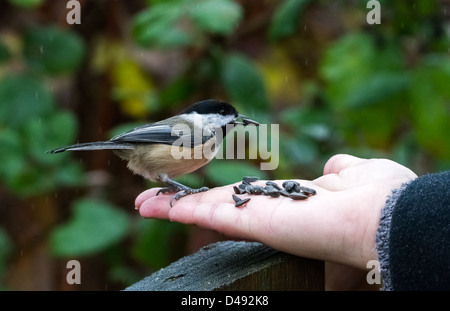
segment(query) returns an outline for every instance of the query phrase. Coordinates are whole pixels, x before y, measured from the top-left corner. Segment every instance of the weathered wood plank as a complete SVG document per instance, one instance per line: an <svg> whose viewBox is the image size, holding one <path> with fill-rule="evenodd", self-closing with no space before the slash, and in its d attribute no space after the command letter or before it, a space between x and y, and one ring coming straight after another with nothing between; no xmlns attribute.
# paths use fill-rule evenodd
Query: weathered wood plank
<svg viewBox="0 0 450 311"><path fill-rule="evenodd" d="M260 243L252 242L243 242L228 241L211 244L191 255L184 257L125 289L136 291L200 291L223 290L324 290L324 263L320 261L298 257L277 251Z"/></svg>

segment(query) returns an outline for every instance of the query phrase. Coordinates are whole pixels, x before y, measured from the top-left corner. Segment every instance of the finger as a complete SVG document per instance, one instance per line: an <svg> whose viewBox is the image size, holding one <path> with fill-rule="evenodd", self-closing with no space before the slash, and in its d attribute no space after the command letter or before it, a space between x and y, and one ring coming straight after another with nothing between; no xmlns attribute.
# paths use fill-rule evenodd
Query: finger
<svg viewBox="0 0 450 311"><path fill-rule="evenodd" d="M350 167L360 164L368 160L345 154L337 154L330 158L327 162L324 167L323 173L324 175L331 174L338 174L343 170Z"/></svg>
<svg viewBox="0 0 450 311"><path fill-rule="evenodd" d="M161 194L157 196L156 195L158 188L148 190L139 195L136 201L136 206L139 206L139 210L142 217L147 218L167 218L172 219L169 214L173 210L181 210L181 213L184 215L181 220L176 220L185 223L192 223L192 217L191 213L197 204L202 203L212 204L218 202L233 202L231 194L233 191L230 186L228 190L224 190L221 188L215 188L208 191L195 194L191 194L176 200L172 200L172 209L170 206L170 202L174 194L174 193ZM183 205L184 209L181 208Z"/></svg>
<svg viewBox="0 0 450 311"><path fill-rule="evenodd" d="M325 175L324 175L314 180L313 181L314 184L330 191L337 191L342 190L342 183L341 179L338 174L330 173Z"/></svg>
<svg viewBox="0 0 450 311"><path fill-rule="evenodd" d="M155 190L153 196L151 191L145 194L143 193L143 197L147 197L145 201L142 202L139 208L139 212L142 217L147 218L154 218L167 219L170 209L171 209L170 204L170 200L173 194L160 194L156 197L156 192L160 189L150 189Z"/></svg>
<svg viewBox="0 0 450 311"><path fill-rule="evenodd" d="M151 188L139 194L135 200L135 207L136 209L140 209L141 206L144 202L152 197L156 196L157 191L161 188Z"/></svg>
<svg viewBox="0 0 450 311"><path fill-rule="evenodd" d="M198 194L181 199L169 212L169 220L190 224L194 224L201 227L214 230L231 237L254 240L261 237L261 228L266 228L269 221L271 212L281 201L285 202L291 199L283 197L276 199L261 195L238 195L241 199L252 198L246 204L240 207L236 207L232 195L233 191L231 186L216 188L210 191L203 193L199 199Z"/></svg>
<svg viewBox="0 0 450 311"><path fill-rule="evenodd" d="M220 231L224 228L219 224L223 222L228 222L228 218L232 215L236 208L231 194L229 190L219 188L215 188L206 192L187 196L174 203L174 207L169 212L169 220L190 224L194 223L199 226L209 228Z"/></svg>

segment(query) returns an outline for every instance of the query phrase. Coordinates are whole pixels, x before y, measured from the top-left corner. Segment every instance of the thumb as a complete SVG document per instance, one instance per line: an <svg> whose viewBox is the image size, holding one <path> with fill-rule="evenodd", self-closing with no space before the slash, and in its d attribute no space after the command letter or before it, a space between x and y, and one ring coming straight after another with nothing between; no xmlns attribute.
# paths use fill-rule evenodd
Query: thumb
<svg viewBox="0 0 450 311"><path fill-rule="evenodd" d="M324 166L323 175L333 174L339 174L343 169L360 164L367 160L346 154L337 154L330 158Z"/></svg>
<svg viewBox="0 0 450 311"><path fill-rule="evenodd" d="M322 176L312 181L317 185L323 188L333 191L337 191L345 189L354 185L352 178L345 178L344 176L348 176L348 174L343 174L343 171L349 168L354 167L368 160L345 154L339 154L330 158L325 165L323 171L323 176Z"/></svg>

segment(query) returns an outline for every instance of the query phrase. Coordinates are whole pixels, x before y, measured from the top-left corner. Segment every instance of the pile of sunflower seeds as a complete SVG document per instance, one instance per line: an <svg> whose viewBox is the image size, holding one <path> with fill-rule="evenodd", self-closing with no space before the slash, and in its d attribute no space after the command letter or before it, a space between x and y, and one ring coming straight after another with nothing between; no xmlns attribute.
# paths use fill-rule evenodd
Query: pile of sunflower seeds
<svg viewBox="0 0 450 311"><path fill-rule="evenodd" d="M241 184L233 187L235 194L241 194L264 195L270 196L276 198L283 196L288 197L294 200L304 200L311 196L316 194L315 190L307 187L301 186L299 182L293 181L284 181L281 188L277 183L271 181L267 181L265 187L250 184L260 179L257 177L244 177ZM242 206L248 202L251 198L242 199L235 195L233 195L233 199L235 202L235 206L238 207Z"/></svg>

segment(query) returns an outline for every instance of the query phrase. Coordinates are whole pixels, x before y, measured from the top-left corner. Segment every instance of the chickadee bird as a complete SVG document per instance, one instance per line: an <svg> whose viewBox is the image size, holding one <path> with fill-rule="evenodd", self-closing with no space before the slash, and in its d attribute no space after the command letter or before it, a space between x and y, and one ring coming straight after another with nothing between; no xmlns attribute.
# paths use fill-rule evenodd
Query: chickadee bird
<svg viewBox="0 0 450 311"><path fill-rule="evenodd" d="M220 101L210 99L195 103L177 115L158 122L148 124L116 136L107 141L82 143L55 149L48 153L58 153L66 151L111 149L120 157L128 162L128 166L133 172L151 180L164 182L167 186L159 190L157 194L171 192L177 193L170 199L170 207L173 200L177 200L186 195L210 190L206 187L193 189L173 180L173 178L195 171L206 164L214 157L223 138L235 125L240 124L245 126L250 124L258 126L257 122L237 113L236 109L230 104ZM209 156L205 156L205 150L210 151Z"/></svg>

